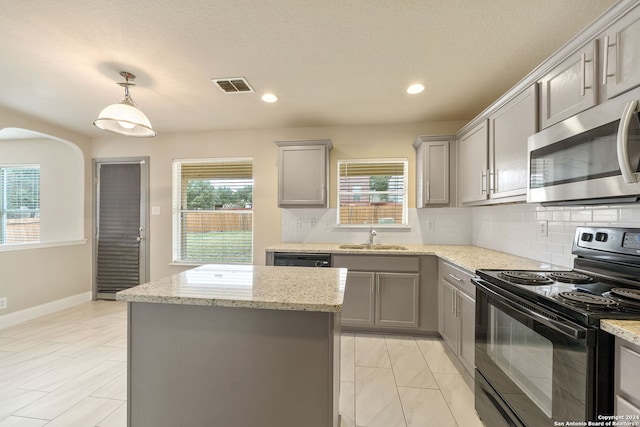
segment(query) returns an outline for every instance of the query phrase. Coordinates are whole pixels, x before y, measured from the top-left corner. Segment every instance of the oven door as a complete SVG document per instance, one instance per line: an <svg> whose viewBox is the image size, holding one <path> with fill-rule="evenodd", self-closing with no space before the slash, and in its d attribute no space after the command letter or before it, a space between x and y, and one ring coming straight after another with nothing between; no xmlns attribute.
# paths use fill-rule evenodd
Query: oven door
<svg viewBox="0 0 640 427"><path fill-rule="evenodd" d="M593 419L594 413L595 329L586 328L562 319L514 295L505 296L505 292L476 277L474 281L477 288L476 301L476 341L475 352L477 372L476 379L476 409L482 420L490 420L499 414L505 421L505 425L552 426L554 421L580 421Z"/></svg>

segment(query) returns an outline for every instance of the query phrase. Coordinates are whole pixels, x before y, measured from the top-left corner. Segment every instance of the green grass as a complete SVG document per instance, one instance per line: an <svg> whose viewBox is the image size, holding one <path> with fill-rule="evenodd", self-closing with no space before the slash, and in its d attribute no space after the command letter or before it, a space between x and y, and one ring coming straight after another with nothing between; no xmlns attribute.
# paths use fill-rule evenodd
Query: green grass
<svg viewBox="0 0 640 427"><path fill-rule="evenodd" d="M248 231L228 231L226 232L190 233L186 233L183 240L182 261L198 261L216 263L252 263L252 232Z"/></svg>

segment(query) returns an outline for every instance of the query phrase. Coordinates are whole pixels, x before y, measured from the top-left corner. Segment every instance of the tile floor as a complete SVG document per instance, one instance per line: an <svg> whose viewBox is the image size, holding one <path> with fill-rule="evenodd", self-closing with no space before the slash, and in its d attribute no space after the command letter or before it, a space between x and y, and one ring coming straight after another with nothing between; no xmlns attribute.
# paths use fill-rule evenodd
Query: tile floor
<svg viewBox="0 0 640 427"><path fill-rule="evenodd" d="M126 303L111 301L97 301L84 304L8 328L0 330L0 427L14 426L27 427L85 427L92 426L109 427L126 427ZM475 413L470 378L448 353L439 338L344 333L342 337L340 410L345 427L482 426Z"/></svg>

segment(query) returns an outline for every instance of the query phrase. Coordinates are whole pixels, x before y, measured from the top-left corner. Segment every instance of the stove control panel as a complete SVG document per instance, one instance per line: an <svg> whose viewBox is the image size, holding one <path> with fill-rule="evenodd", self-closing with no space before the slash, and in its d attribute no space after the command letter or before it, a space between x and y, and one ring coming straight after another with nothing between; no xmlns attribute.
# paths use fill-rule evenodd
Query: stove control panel
<svg viewBox="0 0 640 427"><path fill-rule="evenodd" d="M629 232L624 234L623 247L626 248L636 249L640 249L640 233L634 232Z"/></svg>
<svg viewBox="0 0 640 427"><path fill-rule="evenodd" d="M577 227L572 253L579 256L610 259L613 254L620 255L628 261L635 263L640 263L640 228L595 227Z"/></svg>

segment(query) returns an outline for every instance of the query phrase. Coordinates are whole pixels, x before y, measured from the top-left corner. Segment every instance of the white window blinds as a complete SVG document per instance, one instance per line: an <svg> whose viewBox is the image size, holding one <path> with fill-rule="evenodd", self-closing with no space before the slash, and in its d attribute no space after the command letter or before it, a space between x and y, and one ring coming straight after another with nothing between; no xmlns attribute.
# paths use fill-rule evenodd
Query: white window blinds
<svg viewBox="0 0 640 427"><path fill-rule="evenodd" d="M40 241L40 165L21 165L19 166L0 166L0 244L9 244L35 242Z"/></svg>
<svg viewBox="0 0 640 427"><path fill-rule="evenodd" d="M338 223L357 225L386 224L407 225L407 160L384 159L382 160L344 160L338 161Z"/></svg>
<svg viewBox="0 0 640 427"><path fill-rule="evenodd" d="M215 263L233 263L252 264L253 241L252 234L253 226L252 203L253 184L252 159L207 159L205 160L192 160L174 161L174 262Z"/></svg>

